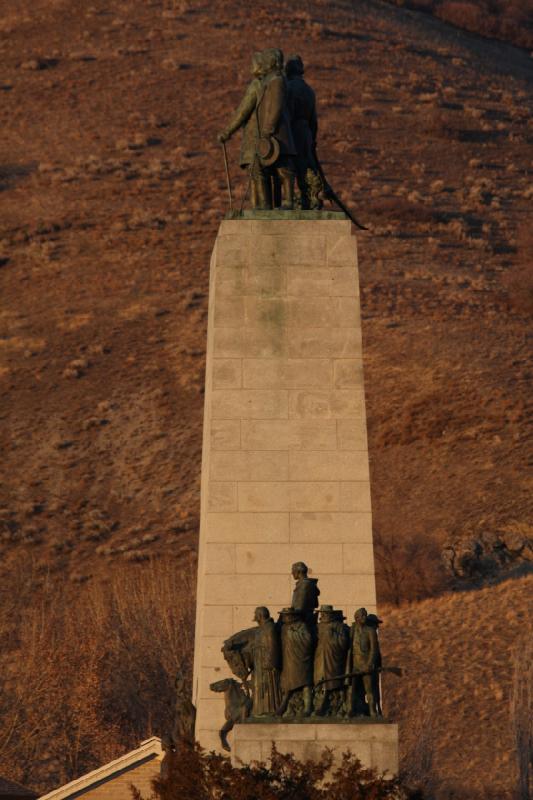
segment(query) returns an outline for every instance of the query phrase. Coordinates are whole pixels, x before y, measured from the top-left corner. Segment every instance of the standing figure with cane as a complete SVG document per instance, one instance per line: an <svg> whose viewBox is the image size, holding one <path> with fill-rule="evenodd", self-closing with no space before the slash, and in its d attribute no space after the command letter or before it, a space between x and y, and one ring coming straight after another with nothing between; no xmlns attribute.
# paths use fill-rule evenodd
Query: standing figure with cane
<svg viewBox="0 0 533 800"><path fill-rule="evenodd" d="M273 208L272 180L281 182L282 209L292 209L294 200L294 175L293 158L295 154L288 109L286 80L283 74L283 56L280 50L272 48L259 53L255 53L252 60L253 79L249 85L241 102L226 128L219 135L218 140L224 144L238 129L243 128L243 136L240 158L240 167L249 169L249 184L251 188L251 202L254 209L267 210Z"/></svg>

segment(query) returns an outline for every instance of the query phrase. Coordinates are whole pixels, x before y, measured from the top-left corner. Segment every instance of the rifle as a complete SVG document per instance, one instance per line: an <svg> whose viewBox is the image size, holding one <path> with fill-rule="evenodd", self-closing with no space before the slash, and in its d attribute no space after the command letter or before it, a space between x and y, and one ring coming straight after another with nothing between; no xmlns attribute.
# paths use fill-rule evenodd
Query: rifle
<svg viewBox="0 0 533 800"><path fill-rule="evenodd" d="M367 231L368 228L359 223L353 214L348 209L333 189L327 180L317 154L315 146L313 151L319 174L324 186L324 194L326 198L337 204L337 205L359 229Z"/></svg>
<svg viewBox="0 0 533 800"><path fill-rule="evenodd" d="M403 669L398 667L391 666L389 667L379 667L372 670L364 671L356 671L342 675L335 676L330 678L325 678L317 682L314 687L315 689L322 684L337 680L345 679L365 675L370 675L376 672L381 673L390 673L400 677L403 675Z"/></svg>

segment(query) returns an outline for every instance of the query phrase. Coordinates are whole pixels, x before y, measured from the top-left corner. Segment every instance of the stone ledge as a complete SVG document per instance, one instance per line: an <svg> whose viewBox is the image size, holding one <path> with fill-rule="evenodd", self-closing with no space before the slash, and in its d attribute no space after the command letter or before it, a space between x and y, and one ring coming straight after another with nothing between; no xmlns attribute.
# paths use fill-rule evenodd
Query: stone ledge
<svg viewBox="0 0 533 800"><path fill-rule="evenodd" d="M349 751L359 758L364 766L376 769L378 773L387 773L388 777L398 774L398 725L386 721L364 720L350 720L333 723L329 720L314 720L297 722L257 722L251 721L235 725L233 732L232 752L231 756L233 765L245 764L255 760L268 760L271 746L273 742L281 753L291 753L300 760L319 759L326 747L332 750L337 762L345 751Z"/></svg>
<svg viewBox="0 0 533 800"><path fill-rule="evenodd" d="M344 212L340 211L295 210L289 211L283 211L279 209L271 210L263 210L245 209L241 212L237 210L228 211L223 219L230 220L282 220L286 221L291 220L323 220L346 221L349 219Z"/></svg>

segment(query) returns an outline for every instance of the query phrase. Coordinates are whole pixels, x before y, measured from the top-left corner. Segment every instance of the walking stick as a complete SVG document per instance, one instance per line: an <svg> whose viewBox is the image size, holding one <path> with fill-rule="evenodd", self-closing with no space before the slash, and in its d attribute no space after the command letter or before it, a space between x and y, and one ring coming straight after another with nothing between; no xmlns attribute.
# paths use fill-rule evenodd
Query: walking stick
<svg viewBox="0 0 533 800"><path fill-rule="evenodd" d="M229 198L230 211L233 210L233 206L232 193L230 178L228 164L226 148L225 142L222 142L223 153L224 157L225 171L226 175Z"/></svg>

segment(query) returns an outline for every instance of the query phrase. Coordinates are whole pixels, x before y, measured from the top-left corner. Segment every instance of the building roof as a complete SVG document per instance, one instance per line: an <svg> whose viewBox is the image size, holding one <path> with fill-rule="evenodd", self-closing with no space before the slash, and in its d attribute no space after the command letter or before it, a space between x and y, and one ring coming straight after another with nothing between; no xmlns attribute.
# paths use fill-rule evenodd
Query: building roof
<svg viewBox="0 0 533 800"><path fill-rule="evenodd" d="M13 781L0 777L0 800L15 800L15 798L36 798L39 796L34 792Z"/></svg>
<svg viewBox="0 0 533 800"><path fill-rule="evenodd" d="M161 758L163 754L160 737L152 737L142 742L138 748L129 752L115 760L42 796L39 800L65 800L80 796L90 788L104 782L117 774L134 768L157 757Z"/></svg>

